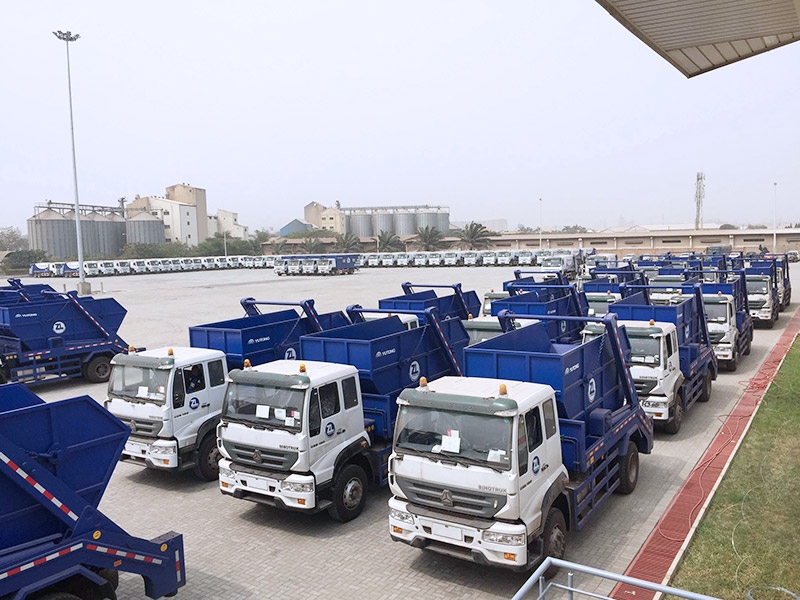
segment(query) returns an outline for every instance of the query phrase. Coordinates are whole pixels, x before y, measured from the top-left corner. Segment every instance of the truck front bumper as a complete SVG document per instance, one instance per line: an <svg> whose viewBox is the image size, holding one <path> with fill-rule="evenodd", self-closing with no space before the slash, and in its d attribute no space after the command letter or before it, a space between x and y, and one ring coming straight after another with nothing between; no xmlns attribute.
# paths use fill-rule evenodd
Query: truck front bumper
<svg viewBox="0 0 800 600"><path fill-rule="evenodd" d="M422 549L428 550L484 565L508 568L516 570L525 570L529 568L525 526L521 524L494 522L486 529L479 529L473 526L446 521L442 519L417 515L410 512L408 502L395 497L389 500L390 515L389 522L391 539ZM496 539L501 536L516 539L519 543L499 543L486 539L492 537Z"/></svg>
<svg viewBox="0 0 800 600"><path fill-rule="evenodd" d="M771 308L766 308L764 309L750 311L751 318L756 320L763 321L767 321L772 320L773 316Z"/></svg>
<svg viewBox="0 0 800 600"><path fill-rule="evenodd" d="M121 460L130 460L136 462L143 462L145 466L152 468L168 470L179 468L180 464L177 442L174 440L158 439L154 440L150 439L135 437L130 437L126 442L122 454Z"/></svg>
<svg viewBox="0 0 800 600"><path fill-rule="evenodd" d="M729 361L733 359L733 345L726 343L721 343L713 346L714 353L718 360Z"/></svg>
<svg viewBox="0 0 800 600"><path fill-rule="evenodd" d="M224 494L285 509L308 511L318 509L318 503L316 497L315 483L313 475L303 475L291 473L262 473L243 467L223 458L219 463L219 475L220 491Z"/></svg>

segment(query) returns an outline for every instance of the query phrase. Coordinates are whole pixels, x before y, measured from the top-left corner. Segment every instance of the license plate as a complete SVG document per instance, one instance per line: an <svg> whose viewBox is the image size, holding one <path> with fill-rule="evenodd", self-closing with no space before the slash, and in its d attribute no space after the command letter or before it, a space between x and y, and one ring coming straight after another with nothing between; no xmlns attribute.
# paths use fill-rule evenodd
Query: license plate
<svg viewBox="0 0 800 600"><path fill-rule="evenodd" d="M148 449L147 445L133 442L129 442L125 444L125 449L128 453L136 455L146 455Z"/></svg>
<svg viewBox="0 0 800 600"><path fill-rule="evenodd" d="M433 534L437 536L460 541L462 540L463 534L461 528L435 523L431 523L431 530Z"/></svg>

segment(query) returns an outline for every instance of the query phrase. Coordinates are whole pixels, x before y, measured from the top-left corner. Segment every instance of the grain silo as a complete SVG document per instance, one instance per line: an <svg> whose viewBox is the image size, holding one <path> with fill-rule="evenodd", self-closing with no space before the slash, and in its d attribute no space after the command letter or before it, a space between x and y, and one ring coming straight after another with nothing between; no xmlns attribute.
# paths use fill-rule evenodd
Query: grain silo
<svg viewBox="0 0 800 600"><path fill-rule="evenodd" d="M98 220L104 221L108 220L99 213L93 211L81 216L81 230L82 244L84 256L106 256L100 238Z"/></svg>
<svg viewBox="0 0 800 600"><path fill-rule="evenodd" d="M146 211L141 211L130 217L126 222L126 235L128 244L151 244L160 245L165 243L165 234L164 223L157 217Z"/></svg>
<svg viewBox="0 0 800 600"><path fill-rule="evenodd" d="M437 213L430 209L425 208L416 213L417 228L422 228L426 227L438 229L438 220Z"/></svg>
<svg viewBox="0 0 800 600"><path fill-rule="evenodd" d="M375 211L372 216L373 231L375 235L379 235L382 232L394 232L394 215L388 211Z"/></svg>
<svg viewBox="0 0 800 600"><path fill-rule="evenodd" d="M117 213L111 213L109 216L109 228L111 244L111 251L110 256L119 256L122 252L124 247L127 243L126 224L125 219Z"/></svg>
<svg viewBox="0 0 800 600"><path fill-rule="evenodd" d="M77 242L74 212L71 219L51 209L46 209L27 220L29 245L32 250L43 250L51 257L55 259L64 259L77 255Z"/></svg>
<svg viewBox="0 0 800 600"><path fill-rule="evenodd" d="M415 235L417 230L416 219L416 215L413 213L406 210L402 210L394 213L394 232L398 235Z"/></svg>
<svg viewBox="0 0 800 600"><path fill-rule="evenodd" d="M372 215L364 212L355 212L350 215L349 227L348 231L360 238L373 236L373 228Z"/></svg>
<svg viewBox="0 0 800 600"><path fill-rule="evenodd" d="M437 213L437 227L445 236L449 231L450 227L449 216L449 212L446 210L442 210L440 209Z"/></svg>

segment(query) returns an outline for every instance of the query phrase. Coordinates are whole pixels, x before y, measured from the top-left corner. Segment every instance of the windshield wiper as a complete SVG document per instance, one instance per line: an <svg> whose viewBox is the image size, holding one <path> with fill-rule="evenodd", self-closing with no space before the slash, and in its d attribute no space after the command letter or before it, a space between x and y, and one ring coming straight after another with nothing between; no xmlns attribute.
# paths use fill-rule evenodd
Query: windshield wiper
<svg viewBox="0 0 800 600"><path fill-rule="evenodd" d="M474 458L448 452L446 455L454 460L457 464L461 464L463 466L481 466L488 467L497 472L502 472L502 469L484 460ZM448 451L442 451L443 453Z"/></svg>

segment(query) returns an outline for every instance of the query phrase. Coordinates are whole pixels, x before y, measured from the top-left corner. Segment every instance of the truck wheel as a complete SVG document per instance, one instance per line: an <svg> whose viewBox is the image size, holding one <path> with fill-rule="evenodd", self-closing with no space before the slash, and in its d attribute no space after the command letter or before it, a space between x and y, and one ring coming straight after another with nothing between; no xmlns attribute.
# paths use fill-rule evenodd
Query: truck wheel
<svg viewBox="0 0 800 600"><path fill-rule="evenodd" d="M768 329L772 329L774 326L774 318L771 318L765 322L765 327Z"/></svg>
<svg viewBox="0 0 800 600"><path fill-rule="evenodd" d="M683 412L682 400L679 395L677 399L673 417L673 419L668 421L663 428L666 433L673 434L677 434L681 427Z"/></svg>
<svg viewBox="0 0 800 600"><path fill-rule="evenodd" d="M619 467L618 475L620 483L616 490L617 493L625 495L632 493L636 487L638 480L639 462L637 445L632 441L629 441L626 455L618 457Z"/></svg>
<svg viewBox="0 0 800 600"><path fill-rule="evenodd" d="M91 359L86 366L85 369L84 375L87 380L93 383L98 383L107 382L109 378L111 370L110 359L106 356L99 355Z"/></svg>
<svg viewBox="0 0 800 600"><path fill-rule="evenodd" d="M46 594L43 596L39 597L39 600L81 600L79 597L69 593L63 592L55 592L53 593Z"/></svg>
<svg viewBox="0 0 800 600"><path fill-rule="evenodd" d="M111 586L114 590L118 589L119 583L119 572L115 569L107 568L103 568L98 571L98 575L104 578Z"/></svg>
<svg viewBox="0 0 800 600"><path fill-rule="evenodd" d="M750 354L751 350L752 342L753 338L753 334L752 329L749 336L749 337L744 348L742 352L742 354L746 356Z"/></svg>
<svg viewBox="0 0 800 600"><path fill-rule="evenodd" d="M359 465L349 464L344 467L336 478L333 491L333 504L328 510L330 516L334 519L341 522L347 522L357 517L363 510L366 500L367 478L365 472Z"/></svg>
<svg viewBox="0 0 800 600"><path fill-rule="evenodd" d="M563 513L556 508L550 508L545 524L543 536L543 556L547 556L559 559L563 559L566 547L566 524ZM545 578L553 578L558 572L558 567L552 566L545 571Z"/></svg>
<svg viewBox="0 0 800 600"><path fill-rule="evenodd" d="M195 475L199 478L205 481L210 481L218 479L220 454L216 444L216 438L213 433L209 433L203 439L198 450L197 463L193 470Z"/></svg>
<svg viewBox="0 0 800 600"><path fill-rule="evenodd" d="M710 400L712 391L712 376L710 371L706 371L703 382L701 393L698 398L698 402L707 402Z"/></svg>
<svg viewBox="0 0 800 600"><path fill-rule="evenodd" d="M732 355L732 359L728 362L728 371L732 372L736 372L738 367L738 359L739 361L738 353L734 347Z"/></svg>

